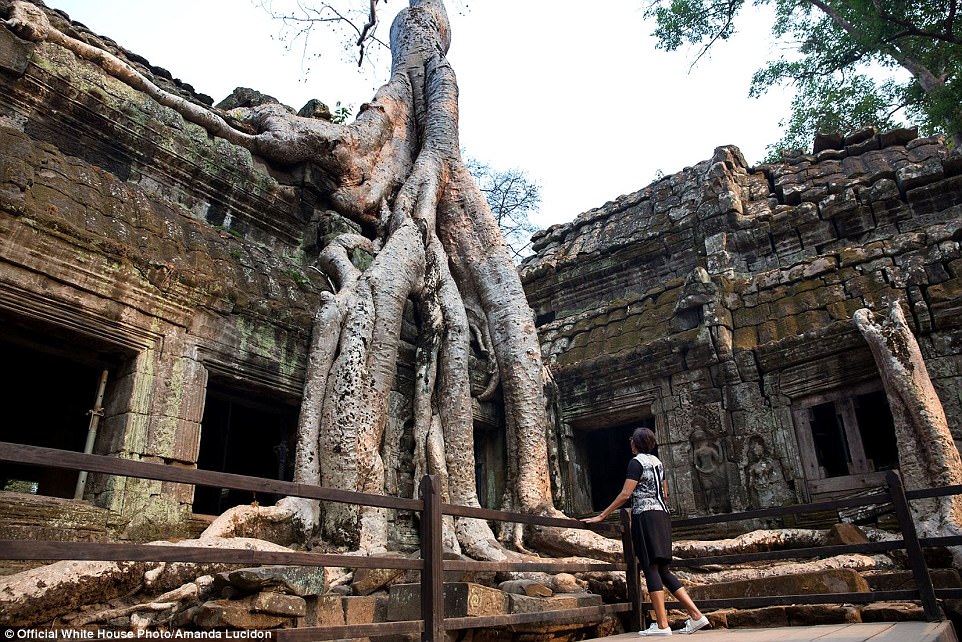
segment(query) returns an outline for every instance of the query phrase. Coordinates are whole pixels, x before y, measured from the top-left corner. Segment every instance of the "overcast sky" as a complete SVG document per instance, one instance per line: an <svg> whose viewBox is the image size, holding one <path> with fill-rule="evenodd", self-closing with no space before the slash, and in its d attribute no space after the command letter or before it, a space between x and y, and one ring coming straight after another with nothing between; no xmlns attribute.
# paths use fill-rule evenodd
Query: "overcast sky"
<svg viewBox="0 0 962 642"><path fill-rule="evenodd" d="M650 184L659 172L670 174L710 157L715 147L726 144L739 145L750 163L762 160L766 146L780 138L778 122L786 116L790 98L784 91L753 100L746 97L752 72L772 55L765 21L759 9L746 7L740 35L719 47L689 71L695 51L664 52L655 49L651 23L642 18L646 0L604 0L587 9L583 0L449 0L453 39L449 57L460 81L461 145L472 156L498 169L520 168L542 186L542 208L532 221L540 226L569 221L580 213ZM108 36L220 102L238 85L253 88L297 109L314 97L333 107L338 100L357 109L388 78L389 58L381 57L379 66L358 69L350 53L335 45L320 59L304 58L300 45L288 52L280 24L248 0L47 0L48 5L63 10L98 34ZM390 17L405 4L400 0L390 0L381 13ZM311 42L320 44L327 33L318 32Z"/></svg>

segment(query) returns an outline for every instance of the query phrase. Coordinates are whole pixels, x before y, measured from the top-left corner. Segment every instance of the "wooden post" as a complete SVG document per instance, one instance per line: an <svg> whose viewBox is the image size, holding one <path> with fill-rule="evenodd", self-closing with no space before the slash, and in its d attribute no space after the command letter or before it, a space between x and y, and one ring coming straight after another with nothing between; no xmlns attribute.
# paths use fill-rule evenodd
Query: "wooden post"
<svg viewBox="0 0 962 642"><path fill-rule="evenodd" d="M900 526L911 571L919 593L925 616L929 621L937 621L943 619L934 588L919 540L900 476L896 471L887 471L886 476L886 481L894 510Z"/></svg>
<svg viewBox="0 0 962 642"><path fill-rule="evenodd" d="M426 475L421 480L420 491L424 504L421 520L421 555L423 566L421 573L421 615L423 623L422 642L445 642L444 620L442 549L442 528L441 501L434 476Z"/></svg>
<svg viewBox="0 0 962 642"><path fill-rule="evenodd" d="M624 508L619 511L622 525L622 539L626 572L626 580L627 596L631 606L629 626L632 630L643 631L644 617L641 595L639 572L631 531L631 513L629 509Z"/></svg>
<svg viewBox="0 0 962 642"><path fill-rule="evenodd" d="M98 389L93 409L89 411L90 417L84 451L85 454L92 454L98 431L100 419L102 418L104 413L103 404L109 371L104 369L99 380ZM87 481L87 471L80 471L76 482L74 499L82 501Z"/></svg>

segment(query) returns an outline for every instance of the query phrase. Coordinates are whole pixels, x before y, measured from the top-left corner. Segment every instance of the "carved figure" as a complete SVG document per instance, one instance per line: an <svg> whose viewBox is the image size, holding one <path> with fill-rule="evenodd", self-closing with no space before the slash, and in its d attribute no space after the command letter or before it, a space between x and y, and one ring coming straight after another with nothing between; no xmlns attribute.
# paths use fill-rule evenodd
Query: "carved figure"
<svg viewBox="0 0 962 642"><path fill-rule="evenodd" d="M696 474L696 479L701 490L704 507L711 513L729 512L732 508L728 492L729 485L725 460L722 447L718 440L701 429L697 429L691 434L692 452L692 461Z"/></svg>
<svg viewBox="0 0 962 642"><path fill-rule="evenodd" d="M784 485L784 475L778 462L770 455L763 439L755 434L749 438L748 445L746 449L747 469L747 484L752 508L765 508L781 504L782 489Z"/></svg>

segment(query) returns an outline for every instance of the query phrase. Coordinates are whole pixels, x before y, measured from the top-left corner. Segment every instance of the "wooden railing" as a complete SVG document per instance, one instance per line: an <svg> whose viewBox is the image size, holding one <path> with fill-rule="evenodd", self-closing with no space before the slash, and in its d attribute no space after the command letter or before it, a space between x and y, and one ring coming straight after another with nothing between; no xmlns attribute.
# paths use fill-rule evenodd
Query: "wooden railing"
<svg viewBox="0 0 962 642"><path fill-rule="evenodd" d="M222 563L248 566L280 564L290 565L420 570L421 620L275 630L272 637L292 642L421 633L423 641L443 641L445 631L530 624L558 624L594 621L624 613L628 629L641 629L645 607L630 532L630 512L622 509L618 526L604 523L591 528L621 535L624 559L622 563L575 563L563 561L488 562L442 559L442 515L539 526L582 529L587 527L579 521L446 504L442 502L433 476L421 479L419 500L353 492L288 482L125 460L118 458L0 442L0 462L5 462L258 492L421 513L421 559L356 556L302 552L276 552L146 544L0 540L0 559L25 560L75 560ZM674 521L674 527L684 527L775 518L789 515L888 504L898 520L902 538L890 541L675 559L674 565L685 567L832 556L847 553L880 553L904 548L917 588L909 590L774 596L699 601L700 608L749 608L792 604L861 603L895 600L920 601L926 618L933 621L942 617L938 599L962 599L962 589L934 589L922 547L962 545L962 537L919 538L907 503L912 500L962 493L962 485L906 492L897 473L888 472L884 489L859 497ZM554 611L454 618L444 618L443 571L548 572L627 571L627 602Z"/></svg>
<svg viewBox="0 0 962 642"><path fill-rule="evenodd" d="M953 546L962 545L962 536L927 538L919 538L909 507L909 501L962 493L962 485L921 490L905 491L898 472L888 471L885 475L885 485L864 495L821 502L686 519L673 521L673 527L686 527L776 518L807 513L873 506L888 507L897 519L901 538L887 541L799 548L751 553L675 558L673 566L692 567L707 565L743 564L749 562L830 557L849 553L872 554L904 549L916 588L911 590L897 590L801 595L774 595L764 597L699 600L699 607L704 609L727 608L750 608L794 604L862 604L872 602L904 600L921 602L925 618L933 622L943 617L937 600L962 598L962 588L934 589L923 551L924 547Z"/></svg>
<svg viewBox="0 0 962 642"><path fill-rule="evenodd" d="M580 563L559 561L529 562L485 562L442 559L442 515L561 528L586 528L583 522L442 503L434 476L425 476L420 483L420 500L346 491L296 483L134 461L112 457L0 442L0 461L13 463L249 491L421 513L421 559L357 556L290 551L278 552L148 544L44 541L28 540L0 540L0 559L23 560L52 560L179 562L235 564L245 566L284 564L320 567L374 568L420 570L421 616L419 620L274 630L273 638L289 642L421 633L423 640L443 642L447 630L541 623L579 623L633 610L631 602L543 612L455 618L444 618L443 571L467 571L575 573L625 570L624 563ZM640 609L640 601L634 600L634 610Z"/></svg>

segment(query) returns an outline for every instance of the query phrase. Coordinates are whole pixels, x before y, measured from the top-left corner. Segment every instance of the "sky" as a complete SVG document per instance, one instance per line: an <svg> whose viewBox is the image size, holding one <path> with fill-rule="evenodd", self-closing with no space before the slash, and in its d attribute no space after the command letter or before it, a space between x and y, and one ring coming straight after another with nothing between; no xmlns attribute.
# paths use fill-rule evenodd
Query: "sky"
<svg viewBox="0 0 962 642"><path fill-rule="evenodd" d="M448 55L459 81L461 146L467 154L497 169L520 169L541 186L542 206L530 219L539 227L570 221L580 213L647 186L661 174L670 174L709 158L718 145L737 144L751 164L763 159L766 146L781 138L779 122L789 114L790 93L776 90L759 99L747 98L752 73L774 54L762 8L747 6L738 36L716 48L692 68L696 50L657 51L651 22L642 17L646 0L601 0L587 9L584 0L447 0L452 26L452 45ZM281 22L273 19L251 0L46 0L47 4L163 68L219 103L238 85L255 89L297 109L316 97L333 108L338 101L357 110L388 77L390 62L387 53L358 69L355 49L346 50L331 32L317 31L308 42L308 52L324 51L320 57L305 55L302 41L291 42ZM380 10L385 41L390 18L407 3L390 0Z"/></svg>

